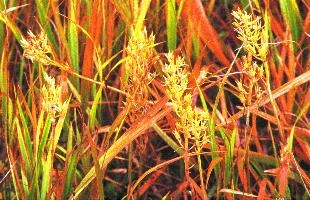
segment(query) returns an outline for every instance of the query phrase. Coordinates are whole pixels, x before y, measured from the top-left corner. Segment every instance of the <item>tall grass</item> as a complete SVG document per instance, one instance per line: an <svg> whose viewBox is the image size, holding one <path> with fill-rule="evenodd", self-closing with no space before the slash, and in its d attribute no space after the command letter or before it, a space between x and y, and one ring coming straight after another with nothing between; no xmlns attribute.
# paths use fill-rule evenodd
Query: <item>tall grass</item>
<svg viewBox="0 0 310 200"><path fill-rule="evenodd" d="M309 131L310 72L309 67L309 14L306 1L287 0L269 1L236 1L132 0L75 0L62 2L45 0L16 1L7 0L0 3L0 134L0 199L197 199L291 199L309 199L310 180Z"/></svg>

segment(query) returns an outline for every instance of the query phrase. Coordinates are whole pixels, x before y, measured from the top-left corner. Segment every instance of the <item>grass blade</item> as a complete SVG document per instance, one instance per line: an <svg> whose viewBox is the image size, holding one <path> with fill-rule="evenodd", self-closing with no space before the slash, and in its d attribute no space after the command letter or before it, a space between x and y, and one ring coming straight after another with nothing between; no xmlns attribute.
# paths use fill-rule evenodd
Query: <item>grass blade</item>
<svg viewBox="0 0 310 200"><path fill-rule="evenodd" d="M167 28L167 40L168 50L171 51L175 49L176 49L177 41L177 28L176 9L176 1L174 0L167 0L166 6L167 8L167 16L166 20Z"/></svg>

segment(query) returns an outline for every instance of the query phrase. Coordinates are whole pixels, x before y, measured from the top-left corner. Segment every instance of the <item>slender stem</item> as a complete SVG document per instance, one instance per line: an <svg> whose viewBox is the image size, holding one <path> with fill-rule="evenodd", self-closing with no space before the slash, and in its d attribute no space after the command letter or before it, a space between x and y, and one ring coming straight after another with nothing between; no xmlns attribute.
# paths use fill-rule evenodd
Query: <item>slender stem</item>
<svg viewBox="0 0 310 200"><path fill-rule="evenodd" d="M202 167L201 156L199 153L200 153L200 148L198 151L197 149L198 157L198 161L199 173L200 177L201 189L203 197L203 199L207 199L206 193L205 191L205 187L203 179L203 175L202 171L203 171ZM198 143L197 146L199 145Z"/></svg>
<svg viewBox="0 0 310 200"><path fill-rule="evenodd" d="M185 135L185 142L184 146L185 150L184 153L184 157L185 173L185 177L188 182L189 180L189 164L188 149L188 145L189 147L188 140L188 136L186 132Z"/></svg>
<svg viewBox="0 0 310 200"><path fill-rule="evenodd" d="M246 122L245 139L246 143L245 150L245 161L247 168L246 166L247 171L246 176L247 178L248 192L250 192L250 173L249 168L250 170L249 158L248 154L251 137L250 124L250 109L247 109ZM252 101L252 96L254 83L253 79L250 79L249 88L249 92L247 100L247 104L250 105L251 105Z"/></svg>
<svg viewBox="0 0 310 200"><path fill-rule="evenodd" d="M73 75L84 80L88 80L87 81L100 85L105 84L107 83L103 82L97 81L87 77L81 75L71 70L70 69L69 67L57 62L57 61L52 60L51 63L56 66L68 73ZM106 85L106 89L107 88L113 91L123 94L127 96L131 96L129 94L123 91L108 85Z"/></svg>

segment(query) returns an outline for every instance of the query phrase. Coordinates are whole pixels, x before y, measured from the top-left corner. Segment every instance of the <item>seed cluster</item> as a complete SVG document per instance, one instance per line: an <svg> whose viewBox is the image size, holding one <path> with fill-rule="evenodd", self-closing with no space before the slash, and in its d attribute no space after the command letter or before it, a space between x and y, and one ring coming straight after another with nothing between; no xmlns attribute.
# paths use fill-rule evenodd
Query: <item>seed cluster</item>
<svg viewBox="0 0 310 200"><path fill-rule="evenodd" d="M21 41L21 46L23 47L24 51L24 56L32 61L36 61L44 65L48 65L52 64L52 60L48 55L48 54L52 54L52 52L51 48L48 43L48 39L46 34L42 31L41 31L39 35L34 35L29 29L28 34L28 38L26 39L23 38Z"/></svg>
<svg viewBox="0 0 310 200"><path fill-rule="evenodd" d="M55 78L48 76L45 72L44 76L46 84L42 87L41 91L42 97L42 106L46 113L51 117L52 121L55 121L58 116L63 114L62 113L65 109L68 103L66 101L62 103L62 97L61 99L62 93L62 87L55 84Z"/></svg>
<svg viewBox="0 0 310 200"><path fill-rule="evenodd" d="M262 98L263 94L263 90L260 82L264 82L264 68L263 64L258 64L255 60L262 62L265 62L266 60L268 49L268 34L265 28L261 24L260 18L256 16L247 14L246 12L242 12L239 8L237 11L233 11L232 14L236 20L232 23L238 35L237 38L243 42L243 46L248 55L242 57L242 62L243 66L242 73L244 78L236 81L237 89L239 93L238 97L243 105L250 105L254 102L258 101Z"/></svg>
<svg viewBox="0 0 310 200"><path fill-rule="evenodd" d="M185 94L186 92L188 81L188 73L184 67L186 65L183 58L178 56L176 58L173 53L169 52L166 56L168 60L169 64L165 64L163 70L164 74L164 81L167 88L166 92L172 103L175 112L178 118L176 125L176 129L174 132L174 134L181 146L183 142L181 140L180 132L182 132L186 138L193 139L196 143L195 148L198 149L205 143L208 142L207 125L208 113L201 111L195 107L192 106L192 100L193 96L189 93Z"/></svg>
<svg viewBox="0 0 310 200"><path fill-rule="evenodd" d="M126 49L127 57L125 65L126 70L128 75L128 80L123 80L125 91L131 96L127 96L125 104L131 104L132 108L128 116L132 118L130 121L134 121L134 120L139 114L143 113L148 106L148 86L155 76L155 74L150 71L152 67L155 55L154 48L153 50L155 38L152 34L149 36L147 35L146 28L142 33L136 34L132 30L132 34Z"/></svg>

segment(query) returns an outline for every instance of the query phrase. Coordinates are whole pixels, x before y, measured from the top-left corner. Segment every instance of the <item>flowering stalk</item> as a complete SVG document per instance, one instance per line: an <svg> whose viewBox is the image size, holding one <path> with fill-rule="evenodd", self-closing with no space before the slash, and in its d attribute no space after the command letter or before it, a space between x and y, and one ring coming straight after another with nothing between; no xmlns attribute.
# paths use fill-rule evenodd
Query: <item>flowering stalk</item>
<svg viewBox="0 0 310 200"><path fill-rule="evenodd" d="M201 158L199 154L201 151L201 146L208 142L207 123L208 113L203 112L192 106L192 100L193 96L189 93L186 94L189 73L184 68L186 65L182 57L175 57L171 51L166 56L169 64L165 64L164 68L162 69L164 73L164 80L166 87L167 85L166 93L172 103L172 105L177 116L178 117L174 134L180 145L184 147L184 151L185 176L188 181L190 179L189 170L189 159L188 154L190 149L189 142L191 140L193 140L195 145L194 146L196 153L198 153L198 165L200 173L200 179L202 191L206 191L205 190L204 183L202 173L202 169ZM180 134L183 133L184 139L184 144ZM204 197L206 194L203 192Z"/></svg>

